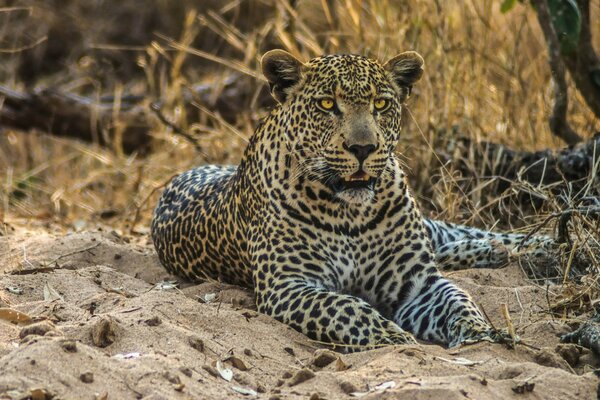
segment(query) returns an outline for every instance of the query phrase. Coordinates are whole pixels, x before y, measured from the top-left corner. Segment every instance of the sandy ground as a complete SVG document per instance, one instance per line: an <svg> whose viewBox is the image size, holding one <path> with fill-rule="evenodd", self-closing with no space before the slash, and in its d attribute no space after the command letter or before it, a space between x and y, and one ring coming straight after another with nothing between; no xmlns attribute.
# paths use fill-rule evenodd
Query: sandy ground
<svg viewBox="0 0 600 400"><path fill-rule="evenodd" d="M388 347L354 354L333 353L282 324L255 311L251 291L220 283L182 284L177 288L167 282L177 280L164 271L146 237L128 238L107 230L59 235L41 231L17 229L0 238L0 399L122 399L133 398L156 399L218 399L241 398L282 399L328 399L351 398L378 399L406 398L415 399L597 399L600 381L591 371L599 362L588 350L559 343L558 336L573 329L559 320L553 320L544 311L555 290L531 285L516 264L500 270L475 270L452 273L450 277L470 292L497 326L507 326L499 305L505 302L524 344L512 350L501 344L480 343L451 350L433 345Z"/></svg>

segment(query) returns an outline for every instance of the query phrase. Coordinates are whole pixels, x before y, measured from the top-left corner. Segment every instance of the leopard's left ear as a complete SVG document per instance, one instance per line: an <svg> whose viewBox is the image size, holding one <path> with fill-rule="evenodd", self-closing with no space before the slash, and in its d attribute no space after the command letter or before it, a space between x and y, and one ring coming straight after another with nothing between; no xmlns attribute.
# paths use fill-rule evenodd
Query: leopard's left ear
<svg viewBox="0 0 600 400"><path fill-rule="evenodd" d="M286 51L277 49L278 50L272 50L264 54L261 60L261 64L262 70L269 83L272 95L279 103L284 103L294 85L300 81L301 77L302 68L304 64Z"/></svg>
<svg viewBox="0 0 600 400"><path fill-rule="evenodd" d="M391 78L404 93L402 101L404 101L410 94L413 84L417 82L421 77L423 73L424 59L416 52L412 51L407 51L395 56L384 64L384 68L389 74Z"/></svg>

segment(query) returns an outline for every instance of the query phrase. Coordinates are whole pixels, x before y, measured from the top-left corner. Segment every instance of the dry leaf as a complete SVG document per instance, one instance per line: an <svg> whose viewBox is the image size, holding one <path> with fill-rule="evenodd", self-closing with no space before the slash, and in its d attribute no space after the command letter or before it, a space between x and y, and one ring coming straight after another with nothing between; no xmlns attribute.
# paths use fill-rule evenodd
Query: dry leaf
<svg viewBox="0 0 600 400"><path fill-rule="evenodd" d="M154 289L157 290L170 290L178 288L178 284L179 285L177 281L164 281L156 284L155 283Z"/></svg>
<svg viewBox="0 0 600 400"><path fill-rule="evenodd" d="M341 358L337 358L336 363L336 371L344 371L350 368L350 366L344 363Z"/></svg>
<svg viewBox="0 0 600 400"><path fill-rule="evenodd" d="M396 385L395 381L387 381L375 386L374 389L376 391L383 391L385 390L394 388Z"/></svg>
<svg viewBox="0 0 600 400"><path fill-rule="evenodd" d="M0 308L0 320L4 320L13 324L26 325L32 323L32 318L26 314L16 310L8 308Z"/></svg>
<svg viewBox="0 0 600 400"><path fill-rule="evenodd" d="M123 354L121 353L113 355L112 357L116 359L122 360L139 358L140 357L140 353L138 352L133 352L131 353Z"/></svg>
<svg viewBox="0 0 600 400"><path fill-rule="evenodd" d="M360 398L372 393L381 393L385 391L386 390L396 387L396 385L395 381L386 381L369 389L369 391L365 392L356 392L350 393L350 396Z"/></svg>
<svg viewBox="0 0 600 400"><path fill-rule="evenodd" d="M232 356L228 359L234 367L242 371L246 371L249 369L248 368L245 364L240 358L233 356Z"/></svg>
<svg viewBox="0 0 600 400"><path fill-rule="evenodd" d="M36 388L30 390L29 397L33 400L45 400L50 399L54 397L45 390L45 389Z"/></svg>
<svg viewBox="0 0 600 400"><path fill-rule="evenodd" d="M452 360L447 359L442 357L435 357L435 358L452 364L459 365L467 366L471 366L484 363L482 362L484 361L473 361L465 358L459 357L457 357Z"/></svg>
<svg viewBox="0 0 600 400"><path fill-rule="evenodd" d="M19 295L23 294L23 289L22 289L19 287L13 286L15 287L9 286L5 288L8 292L12 294Z"/></svg>
<svg viewBox="0 0 600 400"><path fill-rule="evenodd" d="M239 387L235 386L232 386L231 389L238 393L243 394L241 395L256 396L259 394L257 392L252 389Z"/></svg>
<svg viewBox="0 0 600 400"><path fill-rule="evenodd" d="M221 361L217 361L215 366L221 377L225 380L229 382L232 380L233 376L234 375L232 370L222 366Z"/></svg>
<svg viewBox="0 0 600 400"><path fill-rule="evenodd" d="M208 293L198 297L202 300L205 303L210 303L216 299L216 293Z"/></svg>
<svg viewBox="0 0 600 400"><path fill-rule="evenodd" d="M47 301L64 300L64 298L47 282L46 281L43 288L44 300Z"/></svg>

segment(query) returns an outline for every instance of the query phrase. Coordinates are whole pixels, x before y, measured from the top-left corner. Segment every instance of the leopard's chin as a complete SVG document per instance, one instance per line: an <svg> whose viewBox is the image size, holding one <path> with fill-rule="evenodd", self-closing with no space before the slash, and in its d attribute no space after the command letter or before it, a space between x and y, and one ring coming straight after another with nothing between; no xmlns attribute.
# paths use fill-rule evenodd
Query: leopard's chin
<svg viewBox="0 0 600 400"><path fill-rule="evenodd" d="M346 189L335 194L336 198L346 203L354 205L364 205L369 203L375 198L375 193L373 189L365 188L354 188L350 189Z"/></svg>

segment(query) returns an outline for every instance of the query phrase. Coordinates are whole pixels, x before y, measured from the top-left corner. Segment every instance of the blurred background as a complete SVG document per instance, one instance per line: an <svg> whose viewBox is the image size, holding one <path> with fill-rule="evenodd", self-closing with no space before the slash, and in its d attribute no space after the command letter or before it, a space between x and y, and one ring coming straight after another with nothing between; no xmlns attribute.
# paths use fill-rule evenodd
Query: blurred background
<svg viewBox="0 0 600 400"><path fill-rule="evenodd" d="M5 232L17 226L39 226L59 231L85 230L101 226L144 238L161 188L176 174L202 163L237 164L258 120L274 105L260 72L259 59L265 51L280 47L305 60L326 53L358 53L384 61L402 51L417 50L425 59L427 69L408 102L398 152L407 165L413 187L426 215L487 227L523 227L565 207L565 190L558 192L540 182L534 184L483 173L467 185L455 157L469 158L469 150L458 156L454 151L457 138L498 143L520 152L563 148L567 143L550 131L549 120L555 100L546 41L535 9L529 2L478 0L455 2L423 0L406 1L330 0L250 0L110 1L32 0L3 2L0 11L0 216ZM570 127L585 142L600 130L600 122L567 73L568 105L567 116ZM588 3L594 47L600 49L600 0ZM501 202L519 192L543 202ZM595 162L585 180L597 189Z"/></svg>

